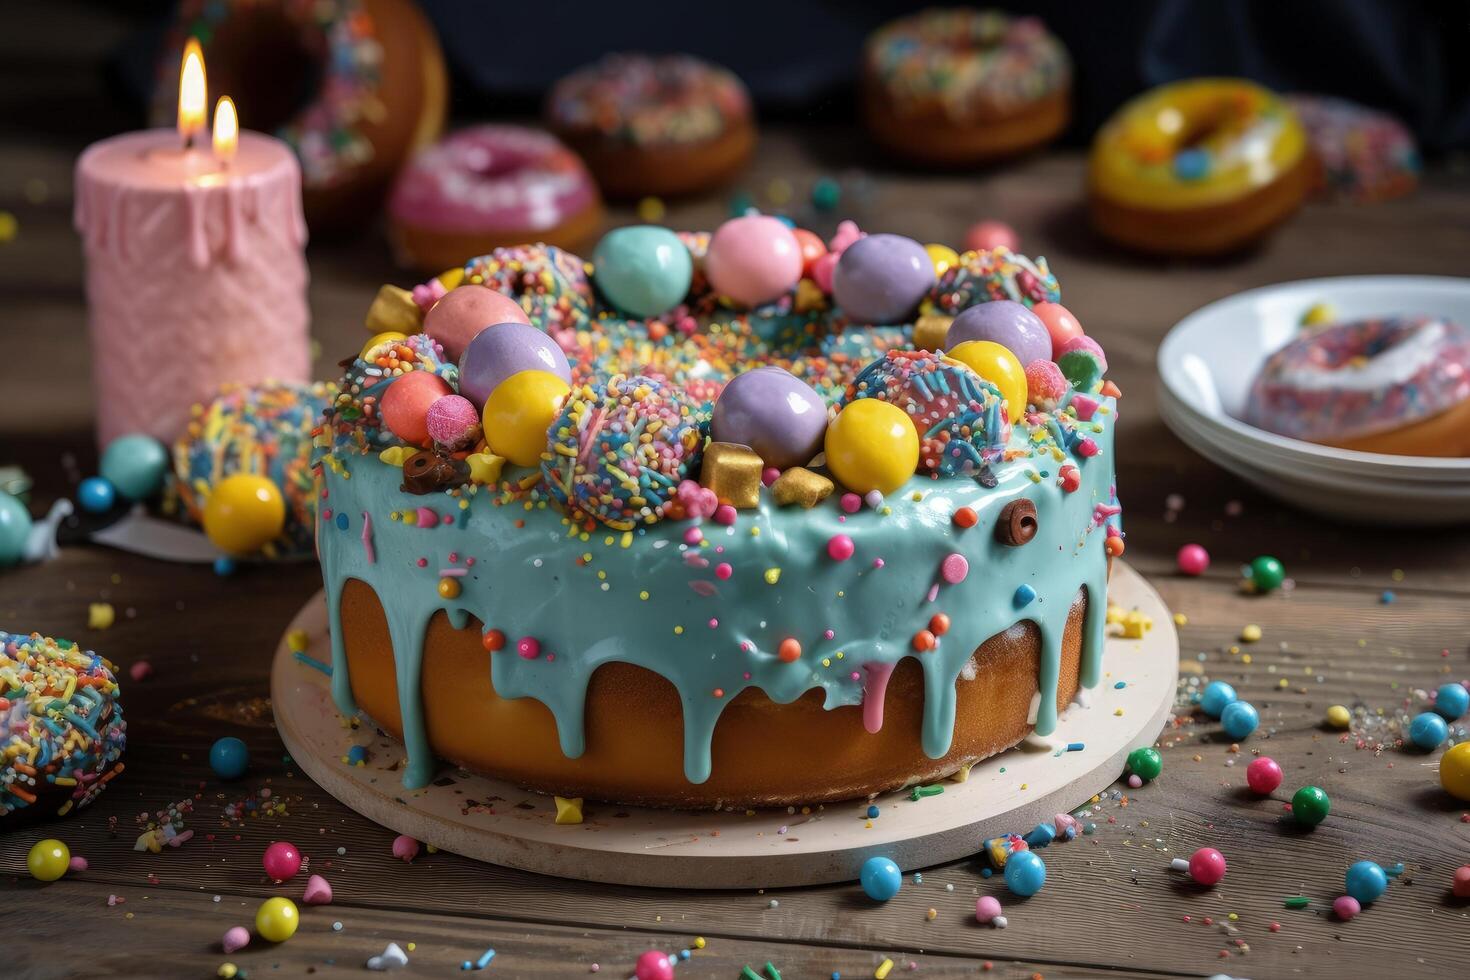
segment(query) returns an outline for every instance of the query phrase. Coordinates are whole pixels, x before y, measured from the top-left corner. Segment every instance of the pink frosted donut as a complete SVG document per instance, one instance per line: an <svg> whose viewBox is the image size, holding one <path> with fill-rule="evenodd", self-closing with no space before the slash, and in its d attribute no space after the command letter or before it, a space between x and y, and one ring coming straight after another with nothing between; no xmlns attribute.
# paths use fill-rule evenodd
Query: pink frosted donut
<svg viewBox="0 0 1470 980"><path fill-rule="evenodd" d="M581 160L549 133L517 126L481 125L457 131L418 154L399 175L388 203L396 252L404 264L434 272L461 265L472 256L490 253L494 248L539 241L571 249L590 242L600 229L604 211L598 191Z"/></svg>
<svg viewBox="0 0 1470 980"><path fill-rule="evenodd" d="M1253 383L1245 414L1247 423L1291 438L1368 451L1441 456L1470 456L1470 426L1463 424L1470 413L1470 330L1452 321L1434 316L1417 315L1360 320L1330 325L1297 338L1268 358Z"/></svg>

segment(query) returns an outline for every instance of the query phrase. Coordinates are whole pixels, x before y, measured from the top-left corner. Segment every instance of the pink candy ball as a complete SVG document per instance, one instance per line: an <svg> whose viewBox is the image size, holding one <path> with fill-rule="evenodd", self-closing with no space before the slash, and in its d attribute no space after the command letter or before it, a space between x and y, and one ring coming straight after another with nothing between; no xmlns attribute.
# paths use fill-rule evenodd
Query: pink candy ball
<svg viewBox="0 0 1470 980"><path fill-rule="evenodd" d="M222 937L221 944L222 949L225 954L230 954L247 946L250 940L250 931L243 926L236 926L227 930Z"/></svg>
<svg viewBox="0 0 1470 980"><path fill-rule="evenodd" d="M827 544L828 556L837 561L845 561L853 556L855 549L854 541L846 534L838 534L831 537Z"/></svg>
<svg viewBox="0 0 1470 980"><path fill-rule="evenodd" d="M972 225L965 234L965 247L970 250L986 250L1003 247L1015 252L1019 247L1019 236L1009 225L999 221L987 220Z"/></svg>
<svg viewBox="0 0 1470 980"><path fill-rule="evenodd" d="M420 842L413 838L406 835L398 835L392 843L392 856L405 862L410 862L418 855L420 848Z"/></svg>
<svg viewBox="0 0 1470 980"><path fill-rule="evenodd" d="M1340 921L1349 921L1356 917L1362 910L1361 903L1356 899L1346 894L1337 898L1333 904L1333 910Z"/></svg>
<svg viewBox="0 0 1470 980"><path fill-rule="evenodd" d="M1054 359L1060 355L1061 349L1069 340L1083 335L1083 328L1067 308L1058 303L1046 302L1038 302L1032 308L1032 312L1040 319L1047 329L1052 341L1052 355Z"/></svg>
<svg viewBox="0 0 1470 980"><path fill-rule="evenodd" d="M1225 875L1227 868L1225 857L1217 850L1209 847L1204 847L1197 850L1189 860L1189 872L1192 878L1201 885L1210 886L1217 884Z"/></svg>
<svg viewBox="0 0 1470 980"><path fill-rule="evenodd" d="M839 504L842 510L850 515L856 513L861 509L863 502L861 497L853 493L849 492L843 494L840 499Z"/></svg>
<svg viewBox="0 0 1470 980"><path fill-rule="evenodd" d="M650 950L639 956L635 968L635 975L638 980L672 980L674 971L666 954L657 950Z"/></svg>
<svg viewBox="0 0 1470 980"><path fill-rule="evenodd" d="M1203 546L1191 542L1181 547L1178 552L1176 558L1178 568L1181 573L1191 576L1198 576L1203 574L1210 565L1210 556Z"/></svg>
<svg viewBox="0 0 1470 980"><path fill-rule="evenodd" d="M277 841L270 844L264 852L262 860L264 870L271 879L278 881L288 880L296 875L301 868L302 860L300 853L290 842Z"/></svg>
<svg viewBox="0 0 1470 980"><path fill-rule="evenodd" d="M428 410L436 401L452 393L449 384L429 371L413 371L394 380L383 395L379 405L379 412L383 422L394 435L412 446L424 446L430 439L427 423Z"/></svg>
<svg viewBox="0 0 1470 980"><path fill-rule="evenodd" d="M1002 914L1002 907L999 901L992 896L986 895L977 899L975 916L977 921L982 924L988 924Z"/></svg>
<svg viewBox="0 0 1470 980"><path fill-rule="evenodd" d="M518 655L524 659L536 659L540 654L540 643L536 638L529 636L523 636L517 642L517 649Z"/></svg>
<svg viewBox="0 0 1470 980"><path fill-rule="evenodd" d="M1044 411L1052 411L1069 390L1069 384L1058 366L1051 360L1036 360L1025 368L1029 403Z"/></svg>
<svg viewBox="0 0 1470 980"><path fill-rule="evenodd" d="M430 308L424 319L424 332L442 345L447 360L457 362L474 336L491 325L507 322L529 323L526 313L514 299L496 290L477 284L466 284L448 292Z"/></svg>
<svg viewBox="0 0 1470 980"><path fill-rule="evenodd" d="M816 260L812 265L811 278L823 292L830 295L833 289L833 280L836 266L840 258L840 254L833 252L828 252Z"/></svg>
<svg viewBox="0 0 1470 980"><path fill-rule="evenodd" d="M1247 783L1252 791L1263 796L1274 792L1283 782L1283 771L1277 762L1271 758L1262 756L1255 759L1248 765L1246 772Z"/></svg>
<svg viewBox="0 0 1470 980"><path fill-rule="evenodd" d="M969 568L968 560L962 555L958 553L951 553L942 560L940 570L942 579L948 584L955 585L964 581L968 574Z"/></svg>
<svg viewBox="0 0 1470 980"><path fill-rule="evenodd" d="M480 432L480 413L469 400L459 395L444 395L431 404L426 415L426 427L430 438L437 444L451 450L463 449L477 440Z"/></svg>
<svg viewBox="0 0 1470 980"><path fill-rule="evenodd" d="M776 218L766 215L748 215L728 220L717 229L710 241L704 263L707 278L715 291L746 307L756 307L777 299L792 289L800 278L803 261L800 244L790 228Z"/></svg>
<svg viewBox="0 0 1470 980"><path fill-rule="evenodd" d="M1453 877L1452 890L1453 895L1460 898L1470 898L1470 865L1460 867L1456 870Z"/></svg>

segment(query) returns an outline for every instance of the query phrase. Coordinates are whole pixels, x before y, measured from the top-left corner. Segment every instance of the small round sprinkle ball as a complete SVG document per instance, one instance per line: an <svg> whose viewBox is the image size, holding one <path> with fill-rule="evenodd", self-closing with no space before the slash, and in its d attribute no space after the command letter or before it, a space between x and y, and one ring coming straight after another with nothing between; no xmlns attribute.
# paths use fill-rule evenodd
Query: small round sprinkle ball
<svg viewBox="0 0 1470 980"><path fill-rule="evenodd" d="M247 473L237 473L220 480L209 493L202 514L202 524L207 537L220 550L233 555L247 555L256 552L282 534L286 515L285 504L280 491L274 482L266 477Z"/></svg>
<svg viewBox="0 0 1470 980"><path fill-rule="evenodd" d="M860 876L860 883L863 890L868 897L876 901L885 902L893 898L902 887L902 872L892 860L885 857L876 856L867 859L861 867Z"/></svg>
<svg viewBox="0 0 1470 980"><path fill-rule="evenodd" d="M59 880L67 872L71 859L69 848L64 842L56 839L44 839L36 843L29 849L26 860L27 868L32 877L40 881L49 882Z"/></svg>
<svg viewBox="0 0 1470 980"><path fill-rule="evenodd" d="M255 919L256 931L265 939L271 942L278 943L286 941L296 932L299 924L299 913L296 905L289 899L280 896L267 899L259 906Z"/></svg>
<svg viewBox="0 0 1470 980"><path fill-rule="evenodd" d="M1041 858L1031 850L1014 852L1007 859L1004 872L1004 877L1008 888L1014 893L1023 897L1034 895L1043 888L1046 878L1046 867Z"/></svg>
<svg viewBox="0 0 1470 980"><path fill-rule="evenodd" d="M1285 579L1285 568L1279 560L1271 556L1260 556L1252 560L1249 567L1249 580L1256 590L1263 593L1272 591L1280 587Z"/></svg>
<svg viewBox="0 0 1470 980"><path fill-rule="evenodd" d="M1330 799L1325 791L1315 786L1306 786L1299 789L1294 795L1292 801L1292 817L1299 824L1310 827L1318 825L1326 819L1331 809Z"/></svg>
<svg viewBox="0 0 1470 980"><path fill-rule="evenodd" d="M248 749L243 741L235 737L224 737L217 740L211 747L209 753L209 764L219 778L227 780L237 779L244 775L248 767L249 761Z"/></svg>

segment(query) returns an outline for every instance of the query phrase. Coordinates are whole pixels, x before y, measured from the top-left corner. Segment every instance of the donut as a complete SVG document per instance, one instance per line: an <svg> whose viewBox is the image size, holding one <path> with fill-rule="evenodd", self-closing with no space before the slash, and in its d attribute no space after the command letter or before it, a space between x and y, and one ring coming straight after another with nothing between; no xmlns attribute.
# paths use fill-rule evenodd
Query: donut
<svg viewBox="0 0 1470 980"><path fill-rule="evenodd" d="M744 169L754 149L756 132L749 95L741 80L726 69L687 55L648 56L633 54L611 54L560 79L549 93L545 113L549 127L584 158L604 192L610 197L679 196L702 192L726 183Z"/></svg>
<svg viewBox="0 0 1470 980"><path fill-rule="evenodd" d="M1244 418L1249 424L1293 438L1346 449L1400 455L1448 457L1470 456L1470 330L1451 320L1425 315L1364 319L1328 325L1299 337L1267 358L1252 386Z"/></svg>
<svg viewBox="0 0 1470 980"><path fill-rule="evenodd" d="M1405 125L1394 117L1347 100L1327 96L1294 94L1285 98L1306 129L1312 153L1318 163L1318 178L1313 191L1320 196L1365 203L1387 200L1411 193L1417 185L1421 162L1416 142Z"/></svg>
<svg viewBox="0 0 1470 980"><path fill-rule="evenodd" d="M603 210L598 190L582 161L553 136L530 128L504 125L484 125L460 130L419 152L401 172L387 201L393 241L400 262L409 267L433 271L456 265L467 255L478 255L527 241L536 241L564 248L576 248L592 240L603 220Z"/></svg>
<svg viewBox="0 0 1470 980"><path fill-rule="evenodd" d="M1070 60L1065 49L1036 17L1014 17L991 10L933 9L894 20L873 33L866 42L862 74L862 111L872 137L892 154L922 163L943 166L965 166L1014 155L1047 143L1062 131L1069 119Z"/></svg>
<svg viewBox="0 0 1470 980"><path fill-rule="evenodd" d="M153 104L155 125L174 125L181 54L186 39L197 38L201 42L211 94L229 94L240 108L242 126L273 133L292 146L301 162L305 213L313 233L337 231L362 224L378 209L396 173L416 149L433 141L442 129L447 103L447 73L434 31L412 0L182 0L159 66Z"/></svg>
<svg viewBox="0 0 1470 980"><path fill-rule="evenodd" d="M69 640L0 631L0 827L7 829L45 817L65 815L91 803L124 767L121 759L126 743L126 730L113 664Z"/></svg>
<svg viewBox="0 0 1470 980"><path fill-rule="evenodd" d="M1233 251L1261 238L1298 208L1315 178L1304 129L1288 105L1271 92L1252 82L1235 79L1197 79L1160 86L1129 101L1108 120L1094 140L1089 162L1088 193L1092 223L1100 234L1131 249L1168 255L1212 255Z"/></svg>

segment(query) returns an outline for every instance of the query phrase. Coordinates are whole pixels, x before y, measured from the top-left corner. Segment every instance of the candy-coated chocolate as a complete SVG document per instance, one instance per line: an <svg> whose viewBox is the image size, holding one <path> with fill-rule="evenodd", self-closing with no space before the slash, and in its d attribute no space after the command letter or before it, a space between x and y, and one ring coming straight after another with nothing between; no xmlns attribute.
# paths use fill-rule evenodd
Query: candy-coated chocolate
<svg viewBox="0 0 1470 980"><path fill-rule="evenodd" d="M1219 718L1227 706L1237 700L1237 694L1233 686L1223 681L1216 680L1207 684L1201 696L1200 707L1210 717Z"/></svg>
<svg viewBox="0 0 1470 980"><path fill-rule="evenodd" d="M430 406L441 398L452 393L450 385L442 378L431 372L417 370L394 379L382 396L380 403L380 411L383 422L396 437L413 446L425 446L430 440L427 424L427 417Z"/></svg>
<svg viewBox="0 0 1470 980"><path fill-rule="evenodd" d="M1002 907L1000 902L992 896L986 895L976 899L976 921L982 924L988 924L1002 914Z"/></svg>
<svg viewBox="0 0 1470 980"><path fill-rule="evenodd" d="M1189 861L1189 874L1199 884L1209 886L1216 884L1225 876L1227 868L1226 858L1216 848L1203 847L1194 852Z"/></svg>
<svg viewBox="0 0 1470 980"><path fill-rule="evenodd" d="M102 454L99 467L100 475L108 480L123 498L130 501L146 500L160 491L170 462L167 450L157 439L142 433L121 436L109 443Z"/></svg>
<svg viewBox="0 0 1470 980"><path fill-rule="evenodd" d="M1032 305L1032 311L1041 321L1047 330L1051 341L1053 358L1059 355L1064 344L1075 337L1082 336L1084 332L1080 323L1070 311L1059 303L1044 301Z"/></svg>
<svg viewBox="0 0 1470 980"><path fill-rule="evenodd" d="M1007 886L1013 893L1023 897L1034 895L1043 888L1046 878L1046 867L1041 858L1031 850L1013 852L1005 862L1004 876Z"/></svg>
<svg viewBox="0 0 1470 980"><path fill-rule="evenodd" d="M820 237L810 230L800 227L793 229L793 233L797 240L802 258L802 276L811 277L813 268L816 262L828 253L827 246Z"/></svg>
<svg viewBox="0 0 1470 980"><path fill-rule="evenodd" d="M257 934L270 942L279 943L289 940L297 930L299 923L299 913L295 904L289 899L277 896L265 900L258 909L255 920Z"/></svg>
<svg viewBox="0 0 1470 980"><path fill-rule="evenodd" d="M64 842L56 839L43 839L32 845L27 854L26 862L28 871L36 880L46 882L58 880L67 872L71 859L69 848Z"/></svg>
<svg viewBox="0 0 1470 980"><path fill-rule="evenodd" d="M246 772L249 762L248 748L241 739L228 735L215 741L209 751L209 764L218 777L225 780L239 779Z"/></svg>
<svg viewBox="0 0 1470 980"><path fill-rule="evenodd" d="M713 440L749 446L768 465L782 470L807 464L821 449L828 421L825 401L807 384L781 367L764 366L739 374L729 382L720 394L714 406L710 430Z"/></svg>
<svg viewBox="0 0 1470 980"><path fill-rule="evenodd" d="M881 855L866 859L860 870L860 884L865 894L874 901L885 902L893 898L902 887L902 873L894 861Z"/></svg>
<svg viewBox="0 0 1470 980"><path fill-rule="evenodd" d="M1330 798L1324 790L1315 786L1303 786L1292 797L1292 817L1298 823L1304 826L1317 826L1329 815L1331 808ZM1470 799L1470 792L1467 793L1466 799ZM1444 771L1442 764L1441 771L1442 776Z"/></svg>
<svg viewBox="0 0 1470 980"><path fill-rule="evenodd" d="M1251 703L1241 700L1236 700L1225 707L1220 718L1223 729L1230 737L1237 740L1245 738L1254 732L1259 724L1259 715L1257 710Z"/></svg>
<svg viewBox="0 0 1470 980"><path fill-rule="evenodd" d="M655 949L647 951L640 955L635 965L634 976L637 980L673 980L674 970L668 955Z"/></svg>
<svg viewBox="0 0 1470 980"><path fill-rule="evenodd" d="M851 322L862 324L896 324L908 321L936 281L934 265L923 245L908 237L884 233L865 236L852 243L843 251L834 273L832 287L834 300Z"/></svg>
<svg viewBox="0 0 1470 980"><path fill-rule="evenodd" d="M1462 742L1445 751L1440 759L1439 770L1440 782L1445 791L1461 801L1470 802L1470 742Z"/></svg>
<svg viewBox="0 0 1470 980"><path fill-rule="evenodd" d="M952 348L969 341L991 341L1006 347L1023 366L1038 360L1052 360L1052 343L1050 335L1042 321L1025 305L1009 300L996 300L974 305L961 312L951 325L946 337L946 348Z"/></svg>
<svg viewBox="0 0 1470 980"><path fill-rule="evenodd" d="M1246 775L1248 785L1253 792L1263 796L1268 795L1278 788L1283 780L1283 773L1279 764L1269 757L1263 756L1255 759L1248 765Z"/></svg>
<svg viewBox="0 0 1470 980"><path fill-rule="evenodd" d="M614 307L635 318L659 317L684 300L692 280L693 264L689 250L671 229L651 225L639 225L615 229L602 238L592 256L596 286Z"/></svg>
<svg viewBox="0 0 1470 980"><path fill-rule="evenodd" d="M283 498L276 484L266 477L245 473L236 473L220 481L210 492L203 509L202 524L207 537L220 550L233 555L253 554L281 535L285 525L286 512Z"/></svg>
<svg viewBox="0 0 1470 980"><path fill-rule="evenodd" d="M1162 770L1162 758L1157 749L1148 746L1135 749L1129 754L1126 761L1127 769L1144 780L1151 781L1158 778Z"/></svg>
<svg viewBox="0 0 1470 980"><path fill-rule="evenodd" d="M1008 418L1014 421L1020 418L1027 405L1028 389L1026 373L1016 355L1008 348L999 343L986 340L970 340L948 349L947 356L967 365L978 375L995 386L1000 392L1006 404Z"/></svg>
<svg viewBox="0 0 1470 980"><path fill-rule="evenodd" d="M841 484L854 492L863 494L876 490L884 494L891 493L914 475L919 460L919 438L912 422L902 409L875 398L865 398L850 403L841 410L827 429L824 443L828 468Z"/></svg>
<svg viewBox="0 0 1470 980"><path fill-rule="evenodd" d="M938 243L929 243L924 246L925 250L933 264L936 277L942 276L947 270L959 264L959 254L953 249L946 245Z"/></svg>
<svg viewBox="0 0 1470 980"><path fill-rule="evenodd" d="M756 307L776 300L794 287L802 274L803 258L800 243L789 227L775 217L755 214L732 218L718 228L710 240L704 263L705 274L716 292L745 307Z"/></svg>
<svg viewBox="0 0 1470 980"><path fill-rule="evenodd" d="M27 541L33 526L33 522L26 507L19 499L7 492L0 491L0 568L18 563L24 555Z"/></svg>
<svg viewBox="0 0 1470 980"><path fill-rule="evenodd" d="M1208 553L1204 547L1195 543L1189 543L1181 546L1176 556L1177 567L1181 573L1190 576L1200 576L1208 569L1210 561Z"/></svg>
<svg viewBox="0 0 1470 980"><path fill-rule="evenodd" d="M1281 586L1285 579L1284 567L1279 560L1271 556L1259 556L1251 561L1249 575L1249 581L1256 590L1262 592L1269 592Z"/></svg>
<svg viewBox="0 0 1470 980"><path fill-rule="evenodd" d="M571 387L560 377L547 371L527 370L512 375L494 389L485 403L483 418L484 437L491 450L519 466L536 466L546 449L548 429L557 417Z"/></svg>
<svg viewBox="0 0 1470 980"><path fill-rule="evenodd" d="M1345 892L1361 904L1370 904L1386 892L1388 885L1387 875L1382 867L1374 862L1365 860L1356 862L1349 867L1345 875Z"/></svg>
<svg viewBox="0 0 1470 980"><path fill-rule="evenodd" d="M1343 895L1334 900L1333 910L1338 919L1345 922L1353 920L1361 911L1361 903L1350 895Z"/></svg>
<svg viewBox="0 0 1470 980"><path fill-rule="evenodd" d="M95 476L81 480L77 490L77 501L82 510L94 514L106 513L113 507L117 498L117 492L112 483L103 477Z"/></svg>
<svg viewBox="0 0 1470 980"><path fill-rule="evenodd" d="M1431 751L1439 747L1449 735L1448 725L1444 718L1436 713L1427 711L1414 716L1409 727L1409 736L1414 745L1422 749Z"/></svg>
<svg viewBox="0 0 1470 980"><path fill-rule="evenodd" d="M1001 247L1014 251L1019 250L1019 237L1011 226L1003 222L994 220L984 220L972 225L966 232L965 245L968 250L978 251L989 250Z"/></svg>
<svg viewBox="0 0 1470 980"><path fill-rule="evenodd" d="M507 322L529 323L526 313L513 298L486 286L470 283L451 290L435 303L425 316L423 332L443 346L446 360L457 361L477 334L492 325Z"/></svg>
<svg viewBox="0 0 1470 980"><path fill-rule="evenodd" d="M1455 681L1441 685L1437 690L1433 706L1435 711L1447 720L1454 721L1465 715L1470 709L1470 691L1462 684Z"/></svg>
<svg viewBox="0 0 1470 980"><path fill-rule="evenodd" d="M498 385L517 372L531 370L548 372L569 383L571 379L570 365L563 350L543 331L522 322L505 322L496 324L479 333L470 343L459 363L459 393L481 409Z"/></svg>
<svg viewBox="0 0 1470 980"><path fill-rule="evenodd" d="M1452 892L1456 898L1470 898L1470 865L1465 865L1456 870L1453 877Z"/></svg>
<svg viewBox="0 0 1470 980"><path fill-rule="evenodd" d="M274 880L279 881L289 880L299 872L302 864L301 855L294 845L285 841L276 841L268 845L262 857L262 864L267 875Z"/></svg>

